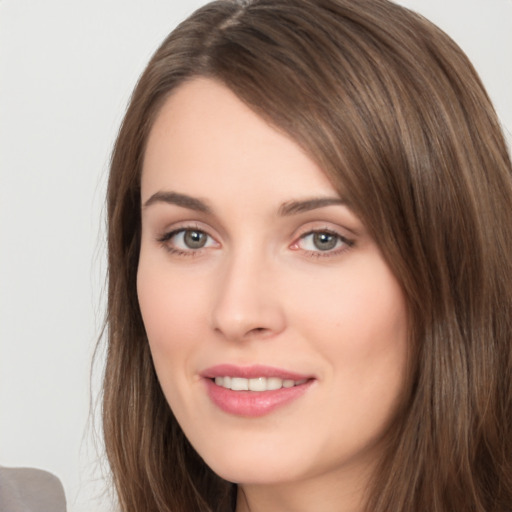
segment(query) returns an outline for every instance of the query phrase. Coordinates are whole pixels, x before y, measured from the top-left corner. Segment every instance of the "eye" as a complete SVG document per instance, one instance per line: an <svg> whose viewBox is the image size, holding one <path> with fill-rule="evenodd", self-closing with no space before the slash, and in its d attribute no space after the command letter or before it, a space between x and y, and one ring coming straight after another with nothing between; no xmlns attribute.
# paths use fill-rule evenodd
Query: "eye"
<svg viewBox="0 0 512 512"><path fill-rule="evenodd" d="M183 245L190 249L199 249L205 246L208 240L208 235L202 231L194 230L185 230L175 235L176 242L179 240Z"/></svg>
<svg viewBox="0 0 512 512"><path fill-rule="evenodd" d="M163 243L170 252L179 253L193 253L204 248L212 247L217 245L217 242L208 234L201 230L193 228L182 228L172 231L159 238L159 242Z"/></svg>
<svg viewBox="0 0 512 512"><path fill-rule="evenodd" d="M291 247L295 249L300 249L316 255L322 255L319 253L325 253L326 256L335 253L348 249L353 245L352 241L335 232L327 230L319 230L315 231L312 231L301 236L297 242Z"/></svg>

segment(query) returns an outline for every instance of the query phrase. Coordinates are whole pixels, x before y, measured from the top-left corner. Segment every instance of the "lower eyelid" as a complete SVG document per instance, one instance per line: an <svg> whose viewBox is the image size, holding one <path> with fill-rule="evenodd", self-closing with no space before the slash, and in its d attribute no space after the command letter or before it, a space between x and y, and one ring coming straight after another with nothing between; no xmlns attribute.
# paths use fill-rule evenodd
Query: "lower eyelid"
<svg viewBox="0 0 512 512"><path fill-rule="evenodd" d="M335 231L330 229L315 229L302 235L292 244L291 249L294 250L301 250L305 256L313 258L324 258L340 256L349 250L354 246L355 242L354 240L350 239ZM331 249L322 250L317 248L315 249L307 249L301 246L301 241L305 238L320 233L329 234L337 238L336 246Z"/></svg>
<svg viewBox="0 0 512 512"><path fill-rule="evenodd" d="M155 238L168 252L178 255L188 256L199 255L203 250L220 245L220 243L204 229L196 225L189 225L176 228L165 232ZM299 236L296 240L290 247L293 250L300 250L312 257L322 257L335 256L348 250L355 245L355 241L331 229L314 229ZM182 234L187 231L197 231L203 233L207 236L207 240L204 246L195 249L186 247L182 248L168 243L176 236ZM301 247L301 243L305 238L322 233L328 234L337 238L336 246L331 249L308 249Z"/></svg>
<svg viewBox="0 0 512 512"><path fill-rule="evenodd" d="M166 232L161 235L156 237L156 241L160 243L167 251L173 254L189 256L190 255L198 255L203 250L219 244L218 243L213 236L212 236L205 230L195 226L184 226ZM187 247L183 248L170 245L170 241L175 237L180 235L183 236L186 231L195 231L200 232L206 235L208 239L204 246L196 249Z"/></svg>
<svg viewBox="0 0 512 512"><path fill-rule="evenodd" d="M353 245L344 244L331 250L322 251L320 250L305 250L303 251L306 257L311 258L333 258L341 256L352 249Z"/></svg>

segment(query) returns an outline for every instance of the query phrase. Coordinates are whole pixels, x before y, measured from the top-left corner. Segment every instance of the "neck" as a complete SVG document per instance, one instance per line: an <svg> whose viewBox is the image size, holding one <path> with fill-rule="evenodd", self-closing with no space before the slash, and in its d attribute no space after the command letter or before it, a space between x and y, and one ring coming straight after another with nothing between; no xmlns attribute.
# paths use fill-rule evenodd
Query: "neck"
<svg viewBox="0 0 512 512"><path fill-rule="evenodd" d="M238 488L236 512L309 512L313 510L317 512L362 512L364 508L364 501L368 480L368 475L363 479L360 474L338 474L322 475L305 480L272 484L240 484Z"/></svg>

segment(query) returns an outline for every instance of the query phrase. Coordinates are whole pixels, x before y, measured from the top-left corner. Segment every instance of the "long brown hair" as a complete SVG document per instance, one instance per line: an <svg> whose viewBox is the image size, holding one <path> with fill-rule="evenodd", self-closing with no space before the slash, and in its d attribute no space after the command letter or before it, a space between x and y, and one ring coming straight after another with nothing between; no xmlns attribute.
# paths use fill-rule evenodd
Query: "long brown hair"
<svg viewBox="0 0 512 512"><path fill-rule="evenodd" d="M368 512L503 512L512 508L512 173L509 155L494 111L478 76L464 54L450 38L423 18L385 0L225 0L205 5L174 30L153 56L134 91L113 152L108 192L109 291L108 296L108 352L104 386L103 418L107 454L123 512L233 510L236 488L215 475L189 445L163 396L156 377L137 300L136 278L140 240L140 175L146 140L161 105L174 89L195 76L207 76L222 82L257 113L293 138L315 160L343 193L376 241L407 297L411 328L412 367L409 391L386 441L386 450L367 491Z"/></svg>

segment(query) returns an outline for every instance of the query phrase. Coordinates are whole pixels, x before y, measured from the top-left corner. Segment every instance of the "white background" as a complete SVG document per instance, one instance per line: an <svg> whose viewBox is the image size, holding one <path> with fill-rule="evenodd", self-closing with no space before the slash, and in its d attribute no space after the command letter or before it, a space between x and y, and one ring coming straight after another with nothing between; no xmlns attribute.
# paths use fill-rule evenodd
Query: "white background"
<svg viewBox="0 0 512 512"><path fill-rule="evenodd" d="M111 511L101 478L101 447L95 447L90 412L90 362L103 319L105 255L103 207L110 151L129 96L137 78L153 51L176 24L205 1L197 0L0 0L0 465L29 466L50 470L62 480L67 494L69 512ZM450 34L467 52L484 80L511 142L512 117L512 0L401 0L403 4L422 13ZM97 378L93 380L93 396L97 391Z"/></svg>

